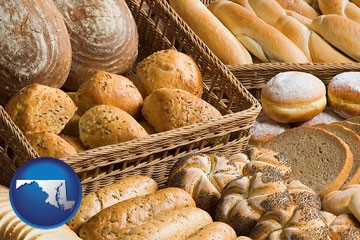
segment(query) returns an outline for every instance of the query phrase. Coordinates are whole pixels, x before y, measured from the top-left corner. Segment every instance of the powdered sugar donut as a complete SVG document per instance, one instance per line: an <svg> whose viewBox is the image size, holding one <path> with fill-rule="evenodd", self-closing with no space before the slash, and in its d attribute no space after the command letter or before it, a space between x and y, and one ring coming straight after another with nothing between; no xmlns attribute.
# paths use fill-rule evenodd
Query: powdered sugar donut
<svg viewBox="0 0 360 240"><path fill-rule="evenodd" d="M261 95L261 102L265 113L272 119L278 122L284 123L299 122L309 120L324 110L326 103L326 88L323 82L315 76L308 73L292 71L280 73L275 76L269 81L267 83L262 90Z"/></svg>
<svg viewBox="0 0 360 240"><path fill-rule="evenodd" d="M330 82L328 86L328 97L330 106L334 112L338 113L341 117L347 118L360 115L360 72L345 72L335 76Z"/></svg>
<svg viewBox="0 0 360 240"><path fill-rule="evenodd" d="M250 138L249 145L260 146L274 137L278 135L288 129L290 129L290 125L288 124L283 123L279 123L271 119L270 119L262 110L256 119L252 129L252 133Z"/></svg>

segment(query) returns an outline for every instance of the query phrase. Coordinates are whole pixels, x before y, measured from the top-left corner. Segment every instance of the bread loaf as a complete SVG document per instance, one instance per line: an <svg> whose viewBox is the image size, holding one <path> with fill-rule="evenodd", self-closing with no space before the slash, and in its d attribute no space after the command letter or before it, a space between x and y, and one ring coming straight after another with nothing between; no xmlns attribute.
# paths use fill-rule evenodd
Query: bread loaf
<svg viewBox="0 0 360 240"><path fill-rule="evenodd" d="M309 4L302 0L276 0L284 9L291 10L300 14L308 18L312 19L318 16L319 15Z"/></svg>
<svg viewBox="0 0 360 240"><path fill-rule="evenodd" d="M127 234L121 237L121 239L128 240L137 240L153 239L166 240L170 239L173 240L177 240L188 239L191 235L212 222L210 215L204 211L198 208L193 207L189 207L165 212L158 216L148 222L134 228Z"/></svg>
<svg viewBox="0 0 360 240"><path fill-rule="evenodd" d="M186 239L189 240L229 240L234 239L236 238L236 234L234 230L228 225L224 223L220 222L214 222L207 225L200 229L195 233L188 238Z"/></svg>
<svg viewBox="0 0 360 240"><path fill-rule="evenodd" d="M280 32L273 27L265 23L252 14L243 7L235 3L224 0L218 0L210 4L209 7L210 11L226 26L249 51L264 62L283 62L304 63L308 62L308 60L298 47L287 38Z"/></svg>
<svg viewBox="0 0 360 240"><path fill-rule="evenodd" d="M222 61L226 64L247 64L252 63L251 57L247 50L242 45L232 34L206 7L200 0L170 0L170 5L195 33L210 49Z"/></svg>
<svg viewBox="0 0 360 240"><path fill-rule="evenodd" d="M132 117L127 113L119 108L111 106L105 105L98 105L88 110L80 119L79 124L80 134L80 138L83 143L86 147L93 148L119 143L131 140L142 137L144 137L148 135L144 128Z"/></svg>
<svg viewBox="0 0 360 240"><path fill-rule="evenodd" d="M103 71L98 70L92 75L91 79L82 83L79 88L77 92L75 97L77 105L79 109L79 113L80 115L84 113L91 108L97 105L108 105L120 108L135 118L140 113L143 102L143 99L140 93L135 86L132 81L125 77Z"/></svg>
<svg viewBox="0 0 360 240"><path fill-rule="evenodd" d="M223 189L227 183L236 178L242 176L240 171L233 161L225 157L216 155L206 155L200 154L191 157L183 159L177 162L172 169L169 176L168 185L172 187L178 187L183 189L191 195L195 201L197 206L210 213L212 213L215 206L220 198Z"/></svg>
<svg viewBox="0 0 360 240"><path fill-rule="evenodd" d="M202 122L220 117L221 113L214 107L202 99L197 97L186 91L179 89L162 88L155 91L144 100L144 105L142 111L142 113L145 118L154 128L156 132L162 132Z"/></svg>
<svg viewBox="0 0 360 240"><path fill-rule="evenodd" d="M115 204L126 200L132 198L156 192L158 186L156 182L152 179L148 177L144 176L129 176L131 177L126 177L113 184L111 184L105 187L100 189L94 193L91 193L83 198L81 203L79 209L73 218L67 223L70 228L74 231L78 233L80 229L85 223L102 210Z"/></svg>
<svg viewBox="0 0 360 240"><path fill-rule="evenodd" d="M148 95L160 88L170 88L181 89L189 92L196 96L201 97L203 90L203 80L202 75L194 59L185 54L172 49L156 52L143 60L136 67L137 74Z"/></svg>
<svg viewBox="0 0 360 240"><path fill-rule="evenodd" d="M6 104L10 98L20 90L28 85L35 83L43 84L52 87L60 88L64 83L69 73L72 58L69 36L61 15L52 1L46 1L38 0L32 1L22 0L0 1L0 13L1 17L0 26L1 31L0 52L0 81L1 85L0 92L0 104Z"/></svg>
<svg viewBox="0 0 360 240"><path fill-rule="evenodd" d="M5 109L16 125L24 132L40 132L47 131L52 133L59 134L74 114L76 110L76 106L69 96L61 90L43 85L37 84L33 84L24 88L11 98L11 99L5 107Z"/></svg>
<svg viewBox="0 0 360 240"><path fill-rule="evenodd" d="M323 15L315 18L312 22L310 28L316 32L320 35L331 44L345 53L357 61L360 61L360 24L341 16L331 14L329 15Z"/></svg>
<svg viewBox="0 0 360 240"><path fill-rule="evenodd" d="M141 225L162 213L171 210L187 207L195 207L195 203L188 193L178 188L166 188L155 193L126 200L111 206L103 210L88 221L80 230L80 237L86 240L118 239L121 235L130 231L137 226Z"/></svg>
<svg viewBox="0 0 360 240"><path fill-rule="evenodd" d="M95 70L103 70L116 73L124 73L130 70L135 62L138 51L138 36L136 24L130 11L124 0L117 0L113 1L107 0L96 0L90 1L81 0L77 1L65 0L55 0L54 2L62 15L69 33L73 52L72 62L70 74L65 86L72 90L77 90L78 86L92 75Z"/></svg>
<svg viewBox="0 0 360 240"><path fill-rule="evenodd" d="M326 15L331 14L335 14L341 16L346 17L360 24L360 8L353 3L348 0L318 0L318 3L322 14Z"/></svg>

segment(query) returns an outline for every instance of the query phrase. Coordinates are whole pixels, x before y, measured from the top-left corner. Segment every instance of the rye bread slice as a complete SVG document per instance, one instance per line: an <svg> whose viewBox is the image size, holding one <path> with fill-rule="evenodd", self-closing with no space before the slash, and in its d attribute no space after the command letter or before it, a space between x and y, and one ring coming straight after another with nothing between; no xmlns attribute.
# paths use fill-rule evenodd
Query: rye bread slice
<svg viewBox="0 0 360 240"><path fill-rule="evenodd" d="M336 124L341 125L348 128L353 131L358 135L360 136L360 124L352 122L350 122L346 120L347 121L343 121L332 123L330 124Z"/></svg>
<svg viewBox="0 0 360 240"><path fill-rule="evenodd" d="M348 177L352 167L353 158L352 153L349 147L343 140L327 131L318 128L308 127L299 127L288 130L269 141L263 147L279 152L286 152L290 157L290 164L292 169L291 180L300 180L306 185L312 188L321 198L331 191L338 190L344 183Z"/></svg>
<svg viewBox="0 0 360 240"><path fill-rule="evenodd" d="M359 136L353 131L343 126L335 124L320 124L315 126L313 127L315 127L323 129L328 131L334 134L342 139L350 148L353 154L353 161L352 168L351 170L348 178L344 184L356 184L360 183L360 136Z"/></svg>

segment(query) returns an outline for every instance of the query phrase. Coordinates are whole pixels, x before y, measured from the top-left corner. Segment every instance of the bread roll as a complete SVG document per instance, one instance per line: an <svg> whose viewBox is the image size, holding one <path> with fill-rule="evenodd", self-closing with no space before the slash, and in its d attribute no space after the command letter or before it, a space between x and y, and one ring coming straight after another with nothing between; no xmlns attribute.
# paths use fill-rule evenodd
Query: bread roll
<svg viewBox="0 0 360 240"><path fill-rule="evenodd" d="M74 147L65 140L57 135L53 133L49 132L26 132L25 135L30 144L39 155L43 157L47 157L62 158L71 155L76 154L77 152Z"/></svg>
<svg viewBox="0 0 360 240"><path fill-rule="evenodd" d="M359 230L360 225L354 217L350 214L343 214L339 216L333 216L332 217L330 213L322 212L321 212L324 217L325 221L328 226L329 230L329 234L331 237L331 239L359 239L360 237L360 228ZM329 216L325 215L330 215L330 218Z"/></svg>
<svg viewBox="0 0 360 240"><path fill-rule="evenodd" d="M179 89L162 88L155 91L145 99L142 113L145 118L154 128L156 132L162 132L182 127L220 117L221 113L214 107L200 98L197 97L186 91Z"/></svg>
<svg viewBox="0 0 360 240"><path fill-rule="evenodd" d="M360 8L353 3L348 0L318 0L318 3L322 14L326 15L330 14L334 14L349 18L350 19L360 24Z"/></svg>
<svg viewBox="0 0 360 240"><path fill-rule="evenodd" d="M311 29L315 31L331 44L345 53L357 61L360 61L360 24L341 16L331 14L329 15L323 15L316 18L312 21L311 25Z"/></svg>
<svg viewBox="0 0 360 240"><path fill-rule="evenodd" d="M168 185L172 187L178 187L183 189L191 195L195 201L197 206L210 213L212 213L214 208L221 196L221 192L227 183L236 178L242 176L240 171L233 161L223 156L215 155L209 155L199 154L189 158L185 158L177 162L172 169L169 176Z"/></svg>
<svg viewBox="0 0 360 240"><path fill-rule="evenodd" d="M212 222L210 215L204 211L198 208L192 207L188 207L166 212L160 215L154 219L133 229L127 234L120 239L127 240L134 240L139 239L143 240L148 239L154 239L165 240L169 239L174 240L179 240L186 239L194 233Z"/></svg>
<svg viewBox="0 0 360 240"><path fill-rule="evenodd" d="M210 4L209 8L212 13L236 36L239 41L243 43L246 48L258 58L265 62L283 62L304 63L308 62L308 60L298 47L281 33L273 27L265 23L252 14L243 7L235 3L224 0L218 0Z"/></svg>
<svg viewBox="0 0 360 240"><path fill-rule="evenodd" d="M318 16L319 15L309 4L302 0L276 0L284 9L291 10L296 12L308 18L312 19Z"/></svg>
<svg viewBox="0 0 360 240"><path fill-rule="evenodd" d="M214 222L205 226L199 230L194 234L190 236L187 240L225 240L234 239L236 238L236 234L234 230L228 225L224 223L220 222Z"/></svg>
<svg viewBox="0 0 360 240"><path fill-rule="evenodd" d="M138 75L136 74L132 74L128 76L127 76L129 80L131 80L141 94L144 100L146 98L147 94L143 84L142 83Z"/></svg>
<svg viewBox="0 0 360 240"><path fill-rule="evenodd" d="M0 26L1 31L0 52L0 81L1 85L0 92L0 104L6 104L11 97L21 89L31 84L36 83L43 84L52 87L60 88L67 79L70 69L72 53L70 43L69 36L61 15L52 1L48 1L36 0L32 1L22 0L0 1L0 13L1 17Z"/></svg>
<svg viewBox="0 0 360 240"><path fill-rule="evenodd" d="M349 208L350 212L354 215L359 222L360 222L360 191L356 191L352 196L349 203Z"/></svg>
<svg viewBox="0 0 360 240"><path fill-rule="evenodd" d="M292 180L287 186L288 189L291 197L294 204L300 207L309 206L316 208L320 210L321 208L321 200L317 193L314 190L300 182L299 180Z"/></svg>
<svg viewBox="0 0 360 240"><path fill-rule="evenodd" d="M79 209L73 218L67 223L70 228L77 233L79 232L80 228L90 220L94 216L102 210L115 204L132 198L149 194L155 193L158 187L156 182L152 179L145 176L136 175L134 176L126 177L114 183L100 189L94 193L90 193L83 198L81 203Z"/></svg>
<svg viewBox="0 0 360 240"><path fill-rule="evenodd" d="M156 52L143 60L138 64L136 70L142 84L146 91L147 95L149 95L156 90L162 88L170 88L181 89L189 92L196 96L201 97L203 90L203 80L202 75L195 61L190 56L172 49Z"/></svg>
<svg viewBox="0 0 360 240"><path fill-rule="evenodd" d="M149 135L152 134L156 133L153 127L146 121L142 121L138 123L145 129L145 130Z"/></svg>
<svg viewBox="0 0 360 240"><path fill-rule="evenodd" d="M360 7L360 0L351 0L351 2L352 2L359 7Z"/></svg>
<svg viewBox="0 0 360 240"><path fill-rule="evenodd" d="M59 135L59 136L72 146L78 153L88 150L86 148L78 137L71 136L62 134Z"/></svg>
<svg viewBox="0 0 360 240"><path fill-rule="evenodd" d="M76 1L68 0L55 0L54 2L61 13L66 24L70 37L73 54L71 69L70 74L65 86L72 90L76 90L80 84L88 79L93 74L95 70L102 70L115 73L124 73L130 70L135 62L138 52L138 35L136 23L125 1L123 0L94 0L90 1L80 0Z"/></svg>
<svg viewBox="0 0 360 240"><path fill-rule="evenodd" d="M6 106L5 109L16 125L24 132L41 132L45 131L57 134L59 134L64 127L74 114L76 110L76 106L69 96L61 90L54 88L38 84L33 84L24 88L15 95L11 99Z"/></svg>
<svg viewBox="0 0 360 240"><path fill-rule="evenodd" d="M244 7L253 14L256 15L256 14L249 3L249 0L230 0L233 2L239 4Z"/></svg>
<svg viewBox="0 0 360 240"><path fill-rule="evenodd" d="M97 105L108 105L120 108L134 117L138 115L141 109L143 103L143 99L140 93L135 86L132 81L125 77L119 75L113 74L103 71L96 71L90 80L83 82L80 86L76 94L76 100L80 115L84 113L91 108Z"/></svg>
<svg viewBox="0 0 360 240"><path fill-rule="evenodd" d="M63 134L75 137L79 137L79 127L80 115L76 113L75 113L72 118L68 121L64 128L61 132Z"/></svg>
<svg viewBox="0 0 360 240"><path fill-rule="evenodd" d="M154 193L129 199L111 206L103 210L88 221L80 230L80 237L86 240L116 239L140 225L145 223L163 213L167 211L188 207L195 207L195 203L189 194L178 188L165 188Z"/></svg>
<svg viewBox="0 0 360 240"><path fill-rule="evenodd" d="M170 0L170 5L195 33L212 51L224 64L247 64L252 63L251 57L247 50L242 45L231 33L206 7L200 0Z"/></svg>
<svg viewBox="0 0 360 240"><path fill-rule="evenodd" d="M81 117L79 122L80 134L80 138L83 143L86 147L93 148L119 143L131 140L138 138L147 136L148 135L144 128L132 117L124 111L116 107L105 105L99 105L90 109Z"/></svg>
<svg viewBox="0 0 360 240"><path fill-rule="evenodd" d="M273 26L275 26L276 23L279 18L286 15L286 11L274 0L248 0L253 10L255 11L256 15L267 23Z"/></svg>

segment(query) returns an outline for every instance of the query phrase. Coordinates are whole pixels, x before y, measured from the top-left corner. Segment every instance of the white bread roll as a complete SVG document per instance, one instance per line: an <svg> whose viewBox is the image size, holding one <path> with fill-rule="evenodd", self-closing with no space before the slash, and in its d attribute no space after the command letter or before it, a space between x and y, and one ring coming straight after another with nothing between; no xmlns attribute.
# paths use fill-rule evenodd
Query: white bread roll
<svg viewBox="0 0 360 240"><path fill-rule="evenodd" d="M231 33L206 7L200 0L170 0L170 4L179 15L199 37L214 53L218 58L226 64L245 64L252 63L251 57L247 50L242 45Z"/></svg>
<svg viewBox="0 0 360 240"><path fill-rule="evenodd" d="M267 23L273 26L275 26L275 25L279 18L286 15L286 11L274 0L249 0L249 3L254 11L255 11L256 15Z"/></svg>
<svg viewBox="0 0 360 240"><path fill-rule="evenodd" d="M315 31L325 39L331 44L345 53L354 59L360 62L360 25L353 21L341 16L331 14L329 15L323 15L316 18L312 21L311 25L311 29Z"/></svg>
<svg viewBox="0 0 360 240"><path fill-rule="evenodd" d="M291 10L300 14L311 19L312 19L318 16L319 15L309 4L302 0L276 0L281 6L282 7L287 10Z"/></svg>
<svg viewBox="0 0 360 240"><path fill-rule="evenodd" d="M256 15L255 11L252 8L249 2L249 0L229 0L235 3L239 4L244 7L248 10L253 14Z"/></svg>
<svg viewBox="0 0 360 240"><path fill-rule="evenodd" d="M223 22L226 27L240 40L249 51L264 62L282 62L305 63L309 62L303 52L293 43L280 32L273 27L267 24L252 14L243 7L235 3L224 0L218 0L210 4L209 7L210 11Z"/></svg>
<svg viewBox="0 0 360 240"><path fill-rule="evenodd" d="M346 17L358 23L360 23L360 9L357 5L353 3L348 0L318 0L318 3L321 11L323 15L331 14L335 14L341 16Z"/></svg>

